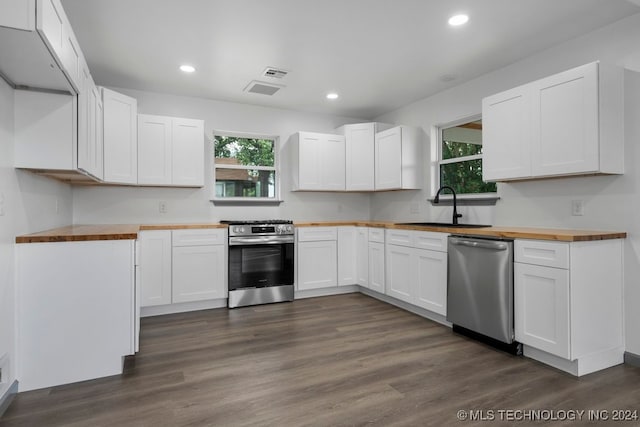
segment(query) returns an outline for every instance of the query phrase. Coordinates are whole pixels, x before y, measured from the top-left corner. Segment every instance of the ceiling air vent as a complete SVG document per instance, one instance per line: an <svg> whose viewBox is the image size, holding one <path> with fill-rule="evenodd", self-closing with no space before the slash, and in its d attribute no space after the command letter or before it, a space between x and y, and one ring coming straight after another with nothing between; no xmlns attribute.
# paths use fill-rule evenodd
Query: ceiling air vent
<svg viewBox="0 0 640 427"><path fill-rule="evenodd" d="M270 78L281 79L288 75L289 72L285 70L274 68L276 67L267 67L263 73L263 76L266 77Z"/></svg>
<svg viewBox="0 0 640 427"><path fill-rule="evenodd" d="M280 85L276 85L268 83L253 80L247 85L244 90L245 92L254 93L271 96L285 86Z"/></svg>

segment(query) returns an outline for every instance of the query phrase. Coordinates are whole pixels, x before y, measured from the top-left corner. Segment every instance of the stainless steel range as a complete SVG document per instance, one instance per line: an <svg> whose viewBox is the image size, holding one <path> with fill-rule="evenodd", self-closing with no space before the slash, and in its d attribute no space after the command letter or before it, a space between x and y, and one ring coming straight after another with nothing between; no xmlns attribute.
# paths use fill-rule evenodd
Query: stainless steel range
<svg viewBox="0 0 640 427"><path fill-rule="evenodd" d="M220 221L229 225L228 284L229 295L228 300L229 308L277 302L292 301L294 297L294 227L291 220L263 220L261 221Z"/></svg>

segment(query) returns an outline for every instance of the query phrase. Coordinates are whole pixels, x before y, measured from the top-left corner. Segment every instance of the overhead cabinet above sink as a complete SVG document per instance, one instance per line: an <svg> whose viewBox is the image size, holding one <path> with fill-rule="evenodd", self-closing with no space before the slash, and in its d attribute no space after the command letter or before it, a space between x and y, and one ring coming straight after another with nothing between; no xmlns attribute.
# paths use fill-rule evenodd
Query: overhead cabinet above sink
<svg viewBox="0 0 640 427"><path fill-rule="evenodd" d="M483 180L488 181L498 181L592 174L622 174L624 162L623 129L623 69L593 62L483 99Z"/></svg>

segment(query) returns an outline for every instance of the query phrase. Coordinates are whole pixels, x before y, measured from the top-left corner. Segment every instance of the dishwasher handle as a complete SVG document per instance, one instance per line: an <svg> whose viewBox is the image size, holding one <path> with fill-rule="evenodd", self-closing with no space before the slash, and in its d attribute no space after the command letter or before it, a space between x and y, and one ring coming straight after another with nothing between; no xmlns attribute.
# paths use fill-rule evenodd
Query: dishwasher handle
<svg viewBox="0 0 640 427"><path fill-rule="evenodd" d="M489 241L469 240L453 238L450 237L450 242L454 245L476 248L488 249L492 250L501 251L508 250L509 248L508 244L504 242L494 241Z"/></svg>

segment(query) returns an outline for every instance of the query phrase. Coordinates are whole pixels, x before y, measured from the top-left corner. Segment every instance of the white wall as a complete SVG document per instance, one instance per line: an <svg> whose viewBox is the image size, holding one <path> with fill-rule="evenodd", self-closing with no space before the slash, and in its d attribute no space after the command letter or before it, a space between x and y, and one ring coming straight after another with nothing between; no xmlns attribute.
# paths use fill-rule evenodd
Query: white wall
<svg viewBox="0 0 640 427"><path fill-rule="evenodd" d="M0 357L9 353L10 361L10 372L8 372L8 385L15 379L15 298L16 292L14 276L14 236L70 224L72 217L72 193L69 186L13 168L13 153L14 117L13 111L14 91L0 78L0 192L3 196L4 215L0 216ZM1 399L6 390L0 390ZM56 213L56 203L59 209Z"/></svg>
<svg viewBox="0 0 640 427"><path fill-rule="evenodd" d="M203 189L111 187L74 187L74 223L137 223L217 221L223 219L253 219L276 218L299 220L348 220L369 218L369 195L362 194L290 192L291 185L287 145L288 138L297 131L332 132L334 128L357 120L344 117L330 116L197 98L176 96L127 89L113 88L137 99L139 113L195 118L205 120L205 132L207 136L207 151L213 153L211 141L214 129L221 130L279 135L281 148L281 197L285 201L280 205L242 206L227 206L213 205L210 201L213 184L209 179ZM168 213L160 214L158 207L159 201L166 201ZM205 177L212 177L212 163L206 162Z"/></svg>
<svg viewBox="0 0 640 427"><path fill-rule="evenodd" d="M640 76L628 70L625 74L625 145L626 173L621 176L582 177L498 184L499 200L494 209L460 207L466 221L490 219L490 223L498 225L533 226L614 230L625 230L629 235L625 242L626 341L627 351L640 355L640 312L636 306L640 298L640 223L637 219L637 213L640 209L640 151L637 147L640 137ZM432 126L481 112L481 99L485 96L561 71L596 60L614 64L635 66L640 50L640 13L618 22L461 85L375 119L421 126L428 134ZM372 219L380 220L443 218L450 215L451 207L430 208L424 200L430 195L428 189L414 193L385 193L372 196ZM575 199L585 200L585 216L571 216L570 202ZM414 215L408 212L409 203L418 203L421 213ZM424 188L431 188L428 176Z"/></svg>

